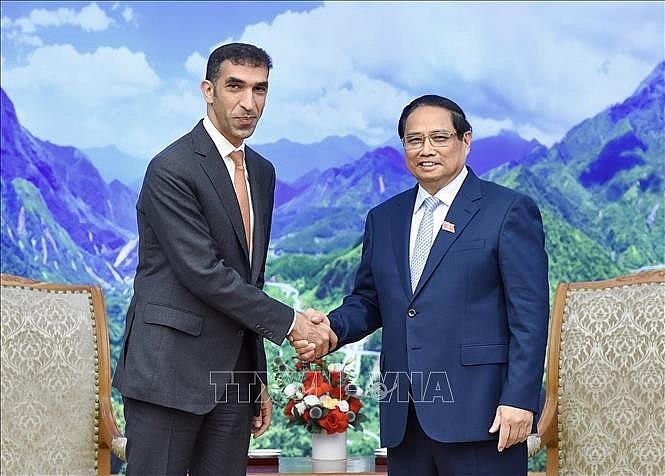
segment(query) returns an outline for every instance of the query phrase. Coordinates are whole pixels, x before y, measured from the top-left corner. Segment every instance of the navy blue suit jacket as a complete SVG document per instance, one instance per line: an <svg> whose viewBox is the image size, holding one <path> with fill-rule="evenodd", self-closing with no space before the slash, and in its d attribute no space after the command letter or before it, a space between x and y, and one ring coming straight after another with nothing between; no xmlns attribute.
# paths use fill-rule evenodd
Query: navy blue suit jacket
<svg viewBox="0 0 665 476"><path fill-rule="evenodd" d="M382 446L393 447L401 443L406 427L409 387L415 401L415 409L422 428L432 439L443 442L464 442L494 439L498 436L488 433L498 405L503 404L534 411L538 410L547 334L549 307L547 265L542 220L536 204L527 196L479 178L470 170L446 217L447 222L454 224L454 230L439 230L416 291L410 290L409 235L417 187L393 197L370 211L366 220L362 255L353 290L340 307L330 313L331 325L339 339L339 346L356 341L382 327L380 407L381 440Z"/></svg>

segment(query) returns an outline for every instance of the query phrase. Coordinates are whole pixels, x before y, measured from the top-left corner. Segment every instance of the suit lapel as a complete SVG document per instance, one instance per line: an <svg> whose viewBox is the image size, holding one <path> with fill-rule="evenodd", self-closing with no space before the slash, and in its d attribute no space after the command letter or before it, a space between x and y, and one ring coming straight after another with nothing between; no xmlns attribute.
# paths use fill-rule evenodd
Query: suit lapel
<svg viewBox="0 0 665 476"><path fill-rule="evenodd" d="M418 187L417 185L412 190L404 194L396 203L398 210L392 216L392 227L393 249L402 286L406 295L410 298L412 297L412 291L410 281L409 248L411 222L413 214L413 209L417 193Z"/></svg>
<svg viewBox="0 0 665 476"><path fill-rule="evenodd" d="M245 149L246 153L245 158L250 186L254 219L252 234L252 246L251 283L255 283L261 270L267 250L266 233L268 208L267 197L263 190L265 186L260 173L259 160L254 151L246 146Z"/></svg>
<svg viewBox="0 0 665 476"><path fill-rule="evenodd" d="M479 180L472 171L468 168L468 174L463 183L446 216L446 221L454 225L455 231L451 232L442 229L439 231L431 249L419 282L414 293L414 297L419 293L441 261L450 247L458 238L463 232L465 228L479 210L482 196Z"/></svg>
<svg viewBox="0 0 665 476"><path fill-rule="evenodd" d="M233 185L227 169L216 147L200 121L193 131L194 152L206 158L201 163L204 171L211 181L216 192L231 221L234 232L244 253L247 262L249 262L249 256L241 213Z"/></svg>

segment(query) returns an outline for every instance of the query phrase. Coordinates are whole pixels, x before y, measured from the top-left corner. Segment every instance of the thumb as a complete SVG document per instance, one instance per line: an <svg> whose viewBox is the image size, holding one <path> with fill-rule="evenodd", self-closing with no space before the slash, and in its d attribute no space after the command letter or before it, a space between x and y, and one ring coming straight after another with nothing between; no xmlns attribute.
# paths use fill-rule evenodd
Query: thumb
<svg viewBox="0 0 665 476"><path fill-rule="evenodd" d="M498 408L497 409L493 423L489 430L490 433L494 433L499 430L500 426L501 418L501 410L502 409Z"/></svg>
<svg viewBox="0 0 665 476"><path fill-rule="evenodd" d="M310 319L312 323L316 324L320 324L324 320L325 316L324 314L311 308L309 308L305 310L305 315Z"/></svg>

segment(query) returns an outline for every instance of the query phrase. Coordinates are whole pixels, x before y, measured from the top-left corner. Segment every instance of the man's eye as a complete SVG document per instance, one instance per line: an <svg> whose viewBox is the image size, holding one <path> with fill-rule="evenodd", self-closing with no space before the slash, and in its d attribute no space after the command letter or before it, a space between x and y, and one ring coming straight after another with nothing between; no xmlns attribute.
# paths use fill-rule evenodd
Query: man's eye
<svg viewBox="0 0 665 476"><path fill-rule="evenodd" d="M410 145L418 145L422 143L423 139L419 137L411 137L413 138L408 138L406 142Z"/></svg>
<svg viewBox="0 0 665 476"><path fill-rule="evenodd" d="M435 134L431 136L433 141L441 143L447 141L451 136L443 134Z"/></svg>

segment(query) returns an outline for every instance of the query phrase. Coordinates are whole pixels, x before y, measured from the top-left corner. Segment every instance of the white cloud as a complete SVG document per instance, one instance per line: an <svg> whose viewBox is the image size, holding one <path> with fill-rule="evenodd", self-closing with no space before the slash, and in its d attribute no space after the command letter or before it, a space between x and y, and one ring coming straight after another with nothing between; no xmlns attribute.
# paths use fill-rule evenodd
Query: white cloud
<svg viewBox="0 0 665 476"><path fill-rule="evenodd" d="M27 17L22 17L12 21L13 26L18 27L22 33L26 34L35 33L38 28L68 25L78 26L85 31L102 31L107 29L113 21L94 1L77 12L70 8L66 8L62 7L55 10L39 9L32 10Z"/></svg>
<svg viewBox="0 0 665 476"><path fill-rule="evenodd" d="M186 70L191 74L198 79L203 79L205 76L205 72L207 61L198 51L195 51L187 58L184 65Z"/></svg>
<svg viewBox="0 0 665 476"><path fill-rule="evenodd" d="M600 3L460 2L329 2L309 12L285 12L270 22L247 26L238 39L265 47L274 60L267 110L256 134L257 142L283 137L310 143L329 133L352 133L370 142L392 137L401 108L411 99L422 94L437 93L454 99L483 126L476 130L494 132L493 124L511 123L512 128L551 144L576 123L629 96L640 82L663 57L663 4Z"/></svg>
<svg viewBox="0 0 665 476"><path fill-rule="evenodd" d="M12 26L13 22L11 18L6 16L2 16L0 19L0 28L4 29L9 28Z"/></svg>
<svg viewBox="0 0 665 476"><path fill-rule="evenodd" d="M124 19L127 23L130 23L136 19L136 16L134 10L130 7L125 7L122 12L122 15Z"/></svg>
<svg viewBox="0 0 665 476"><path fill-rule="evenodd" d="M15 89L27 88L31 90L40 89L44 91L58 91L68 98L87 104L98 104L110 99L130 97L145 93L155 92L160 83L158 76L150 66L142 52L133 52L124 47L119 48L101 47L91 53L79 53L73 46L66 44L41 47L33 51L27 58L27 64L10 68L3 71L2 84Z"/></svg>

